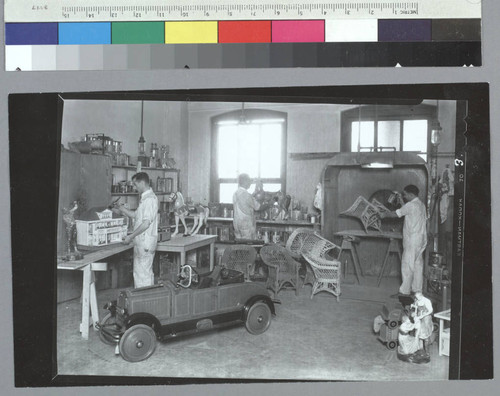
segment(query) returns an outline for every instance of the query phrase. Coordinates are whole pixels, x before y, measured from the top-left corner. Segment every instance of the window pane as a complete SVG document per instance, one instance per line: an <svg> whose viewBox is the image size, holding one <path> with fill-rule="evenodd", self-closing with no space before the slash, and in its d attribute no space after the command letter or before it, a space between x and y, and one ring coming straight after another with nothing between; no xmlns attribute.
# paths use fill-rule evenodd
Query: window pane
<svg viewBox="0 0 500 396"><path fill-rule="evenodd" d="M373 147L374 143L374 121L363 121L361 122L352 122L351 133L351 152L358 152L358 144L359 142L361 147ZM361 151L371 151L368 149L361 149Z"/></svg>
<svg viewBox="0 0 500 396"><path fill-rule="evenodd" d="M400 149L400 121L379 121L378 124L378 138L377 147L394 147L398 152Z"/></svg>
<svg viewBox="0 0 500 396"><path fill-rule="evenodd" d="M237 189L238 187L237 183L222 183L220 184L219 195L220 199L219 202L222 203L232 203L232 198L234 193Z"/></svg>
<svg viewBox="0 0 500 396"><path fill-rule="evenodd" d="M233 125L229 126L219 126L218 143L218 177L223 178L233 178L237 177L238 148L237 139L237 127Z"/></svg>
<svg viewBox="0 0 500 396"><path fill-rule="evenodd" d="M281 162L282 128L282 124L268 124L266 125L262 125L261 129L260 148L260 177L265 178L279 178L281 175Z"/></svg>
<svg viewBox="0 0 500 396"><path fill-rule="evenodd" d="M264 183L263 188L264 186L264 191L273 192L277 192L281 190L281 184L279 183Z"/></svg>
<svg viewBox="0 0 500 396"><path fill-rule="evenodd" d="M428 143L427 140L428 133L427 120L410 120L404 121L403 128L403 151L408 151L427 152Z"/></svg>
<svg viewBox="0 0 500 396"><path fill-rule="evenodd" d="M220 203L232 203L232 198L234 193L238 188L237 183L221 183L219 189ZM263 188L264 186L264 191L269 192L276 192L280 191L282 187L280 183L264 183ZM255 184L253 183L248 190L252 195L255 190Z"/></svg>
<svg viewBox="0 0 500 396"><path fill-rule="evenodd" d="M258 177L259 159L259 127L256 125L246 125L242 126L238 126L238 164L237 173L247 173L253 178Z"/></svg>

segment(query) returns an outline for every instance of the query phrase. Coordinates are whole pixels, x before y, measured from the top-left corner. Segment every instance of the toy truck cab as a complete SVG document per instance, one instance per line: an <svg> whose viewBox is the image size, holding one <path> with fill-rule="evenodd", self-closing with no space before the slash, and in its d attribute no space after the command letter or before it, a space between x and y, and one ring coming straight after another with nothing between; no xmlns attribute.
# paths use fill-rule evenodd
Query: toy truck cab
<svg viewBox="0 0 500 396"><path fill-rule="evenodd" d="M385 322L381 325L379 334L378 339L390 350L394 350L398 345L398 335L399 327L401 323L401 319L405 311L405 309L401 303L402 302L394 302L390 301L383 305L380 315Z"/></svg>
<svg viewBox="0 0 500 396"><path fill-rule="evenodd" d="M250 282L245 282L241 272L216 266L214 270L205 276L198 276L189 266L189 283L181 278L178 284L168 281L154 286L120 291L117 301L109 302L105 307L110 311L98 325L101 340L107 344L118 345L119 352L124 359L133 362L146 359L154 353L157 340L166 340L170 338L245 323L247 330L253 334L261 334L269 328L272 316L275 312L274 304L263 286Z"/></svg>

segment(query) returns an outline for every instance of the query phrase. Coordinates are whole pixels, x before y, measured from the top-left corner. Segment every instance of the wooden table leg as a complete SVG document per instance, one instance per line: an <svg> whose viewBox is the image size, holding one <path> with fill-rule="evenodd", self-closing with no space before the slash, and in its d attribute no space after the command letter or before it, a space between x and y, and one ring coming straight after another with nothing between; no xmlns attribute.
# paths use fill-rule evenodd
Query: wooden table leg
<svg viewBox="0 0 500 396"><path fill-rule="evenodd" d="M361 284L360 279L360 278L363 279L364 278L361 267L358 254L357 253L357 249L354 243L351 243L352 247L352 251L353 260L355 268L357 280L358 280L358 284Z"/></svg>
<svg viewBox="0 0 500 396"><path fill-rule="evenodd" d="M95 276L95 272L91 270L91 278L89 299L90 301L90 307L91 321L90 325L96 330L95 324L99 321L99 314L96 293Z"/></svg>
<svg viewBox="0 0 500 396"><path fill-rule="evenodd" d="M439 346L438 350L439 356L442 356L443 344L443 339L442 334L443 336L444 320L442 319L440 319L439 332Z"/></svg>
<svg viewBox="0 0 500 396"><path fill-rule="evenodd" d="M215 248L215 244L213 241L210 245L210 271L212 271L214 267L214 262Z"/></svg>
<svg viewBox="0 0 500 396"><path fill-rule="evenodd" d="M387 248L384 260L378 277L377 282L377 287L379 287L380 286L381 280L385 271L386 266L390 255L392 240L390 240L388 245Z"/></svg>
<svg viewBox="0 0 500 396"><path fill-rule="evenodd" d="M89 336L89 327L90 305L90 300L89 302L90 295L91 273L91 265L89 264L83 268L83 277L82 300L82 320L80 326L80 331L84 339L88 340Z"/></svg>

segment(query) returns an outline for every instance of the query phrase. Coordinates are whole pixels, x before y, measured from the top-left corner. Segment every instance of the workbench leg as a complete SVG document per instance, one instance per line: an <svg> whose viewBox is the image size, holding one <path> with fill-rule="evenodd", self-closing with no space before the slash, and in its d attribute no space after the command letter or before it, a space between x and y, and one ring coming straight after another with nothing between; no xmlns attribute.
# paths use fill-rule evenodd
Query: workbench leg
<svg viewBox="0 0 500 396"><path fill-rule="evenodd" d="M112 289L116 289L118 286L118 269L116 263L112 263L114 264L111 264L111 287Z"/></svg>
<svg viewBox="0 0 500 396"><path fill-rule="evenodd" d="M180 252L180 265L181 267L185 265L186 263L186 252L182 251L184 252Z"/></svg>
<svg viewBox="0 0 500 396"><path fill-rule="evenodd" d="M377 280L377 287L379 287L381 282L381 280L384 274L385 269L387 264L390 253L391 247L391 242L389 242L389 244L387 248L385 257Z"/></svg>
<svg viewBox="0 0 500 396"><path fill-rule="evenodd" d="M98 330L95 326L96 322L100 321L99 320L99 314L96 294L95 277L95 272L91 271L90 295L90 301L91 317L92 321L91 324L94 328L94 330Z"/></svg>
<svg viewBox="0 0 500 396"><path fill-rule="evenodd" d="M443 344L443 335L442 337L444 325L444 320L442 319L440 319L439 332L439 341L438 352L439 356L442 356Z"/></svg>
<svg viewBox="0 0 500 396"><path fill-rule="evenodd" d="M215 247L215 243L211 243L210 246L210 271L212 271L214 267L214 263Z"/></svg>
<svg viewBox="0 0 500 396"><path fill-rule="evenodd" d="M89 336L89 327L90 307L90 303L89 298L90 294L91 274L91 265L89 264L84 267L83 272L83 277L82 300L82 320L80 326L80 331L84 339L88 340Z"/></svg>
<svg viewBox="0 0 500 396"><path fill-rule="evenodd" d="M358 280L358 284L361 284L360 279L360 278L363 279L364 278L361 267L358 254L357 253L357 249L355 245L353 244L352 243L352 248L351 253L352 251L353 260L355 268L357 280Z"/></svg>

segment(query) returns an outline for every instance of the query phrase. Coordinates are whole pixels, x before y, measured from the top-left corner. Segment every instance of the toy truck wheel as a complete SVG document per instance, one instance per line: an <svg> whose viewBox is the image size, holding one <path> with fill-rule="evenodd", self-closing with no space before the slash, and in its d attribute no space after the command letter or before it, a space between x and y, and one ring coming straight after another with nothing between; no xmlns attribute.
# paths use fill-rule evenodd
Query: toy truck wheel
<svg viewBox="0 0 500 396"><path fill-rule="evenodd" d="M116 315L115 315L110 312L108 312L104 317L100 323L100 325L104 328L111 328L116 327ZM109 337L110 336L105 334L101 331L99 331L99 337L102 342L109 345L115 345L116 343L113 338Z"/></svg>
<svg viewBox="0 0 500 396"><path fill-rule="evenodd" d="M131 327L124 333L119 343L119 352L124 359L130 362L138 362L147 359L154 353L156 346L156 335L153 329L147 325L139 324Z"/></svg>
<svg viewBox="0 0 500 396"><path fill-rule="evenodd" d="M269 307L266 303L262 302L257 302L251 306L248 312L245 325L247 330L252 334L256 335L264 333L268 329L270 325L272 316L271 311Z"/></svg>
<svg viewBox="0 0 500 396"><path fill-rule="evenodd" d="M391 329L395 329L398 325L399 324L398 321L394 320L390 320L387 322L387 326Z"/></svg>
<svg viewBox="0 0 500 396"><path fill-rule="evenodd" d="M397 342L393 340L387 343L387 348L390 350L394 350L397 346Z"/></svg>

